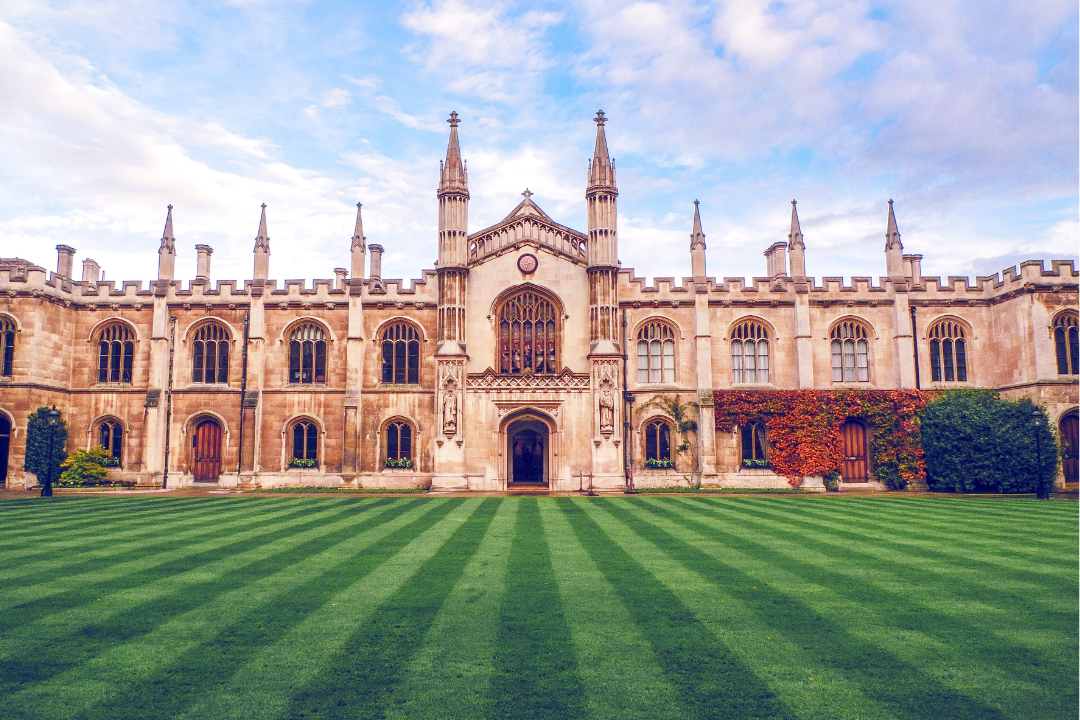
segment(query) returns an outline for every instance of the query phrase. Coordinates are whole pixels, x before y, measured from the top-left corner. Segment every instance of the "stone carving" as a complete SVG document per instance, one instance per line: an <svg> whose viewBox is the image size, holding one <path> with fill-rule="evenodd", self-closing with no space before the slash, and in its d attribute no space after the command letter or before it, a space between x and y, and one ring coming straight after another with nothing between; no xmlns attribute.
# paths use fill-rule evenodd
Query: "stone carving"
<svg viewBox="0 0 1080 720"><path fill-rule="evenodd" d="M590 379L588 375L582 374L576 374L566 369L558 375L536 374L512 375L500 375L490 369L484 373L470 375L467 380L469 388L482 389L505 389L509 390L528 389L582 390L590 388Z"/></svg>
<svg viewBox="0 0 1080 720"><path fill-rule="evenodd" d="M457 420L458 414L458 404L456 387L452 380L447 383L444 393L442 412L443 432L449 437L454 436L457 432L458 424Z"/></svg>
<svg viewBox="0 0 1080 720"><path fill-rule="evenodd" d="M464 372L464 361L460 359L440 361L438 365L439 385L439 391L436 406L437 418L441 425L441 431L448 439L460 434L461 425L460 411L461 401L462 379Z"/></svg>
<svg viewBox="0 0 1080 720"><path fill-rule="evenodd" d="M614 394L609 386L605 385L600 394L599 404L600 408L600 425L601 433L607 437L611 435L614 429Z"/></svg>

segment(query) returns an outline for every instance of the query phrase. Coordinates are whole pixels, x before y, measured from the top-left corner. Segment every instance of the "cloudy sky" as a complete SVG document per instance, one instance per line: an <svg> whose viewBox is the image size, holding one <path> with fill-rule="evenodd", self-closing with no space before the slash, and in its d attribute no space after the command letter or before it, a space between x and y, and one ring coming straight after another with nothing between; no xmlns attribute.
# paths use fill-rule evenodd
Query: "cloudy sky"
<svg viewBox="0 0 1080 720"><path fill-rule="evenodd" d="M437 0L404 3L328 1L5 0L0 6L0 251L55 268L54 244L67 243L100 262L111 279L152 279L167 204L174 204L179 278L194 277L196 243L214 246L213 279L249 278L260 203L268 203L272 278L326 278L345 265L357 201L363 201L367 240L385 245L384 276L414 278L436 258L438 160L445 152L448 112L460 112L462 148L470 169L471 231L502 220L527 186L556 221L584 230L584 188L597 108L609 115L608 139L619 170L620 258L643 276L688 275L692 200L701 199L710 276L764 275L764 248L787 237L791 198L798 198L811 275L883 275L887 199L894 199L905 252L922 253L925 274L990 274L1026 258L1076 258L1078 250L1078 21L1076 1L914 0L907 2L500 2Z"/></svg>

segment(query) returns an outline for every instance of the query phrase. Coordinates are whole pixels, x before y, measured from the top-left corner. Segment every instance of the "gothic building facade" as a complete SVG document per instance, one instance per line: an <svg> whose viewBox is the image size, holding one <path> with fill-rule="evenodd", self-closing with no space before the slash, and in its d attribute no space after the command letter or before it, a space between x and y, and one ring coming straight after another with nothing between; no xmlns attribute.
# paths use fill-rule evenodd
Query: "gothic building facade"
<svg viewBox="0 0 1080 720"><path fill-rule="evenodd" d="M760 426L714 431L712 392L730 388L898 389L995 388L1007 397L1028 396L1047 408L1065 443L1076 442L1078 387L1078 274L1071 262L1030 262L981 279L923 277L920 255L904 254L891 201L887 211L883 277L815 278L806 273L804 240L793 201L790 234L766 249L766 276L717 280L707 274L705 238L696 202L689 247L691 276L647 283L618 261L616 168L608 153L603 112L597 114L595 147L586 183L587 227L584 232L557 223L532 200L530 192L499 224L470 233L468 177L459 146L457 114L451 114L448 150L440 168L437 266L409 284L381 277L381 246L366 243L358 204L349 269L338 269L334 280L272 280L265 205L255 243L252 279L210 282L211 247L199 244L197 277L186 284L173 276L176 252L171 205L159 249L158 279L150 283L102 281L97 263L84 259L81 282L73 279L74 249L60 244L56 273L19 258L0 259L0 468L8 488L30 487L37 480L23 469L27 416L40 406L56 406L69 425L68 450L103 445L116 460L113 476L147 486L215 483L221 486L339 485L500 490L522 483L545 485L554 490L622 489L631 474L637 486L699 482L705 486L765 487L787 485L768 469L769 439ZM868 428L853 419L843 485L878 486L865 450ZM653 398L676 396L699 404L689 452L671 418ZM1066 461L1058 483L1076 481L1076 463Z"/></svg>

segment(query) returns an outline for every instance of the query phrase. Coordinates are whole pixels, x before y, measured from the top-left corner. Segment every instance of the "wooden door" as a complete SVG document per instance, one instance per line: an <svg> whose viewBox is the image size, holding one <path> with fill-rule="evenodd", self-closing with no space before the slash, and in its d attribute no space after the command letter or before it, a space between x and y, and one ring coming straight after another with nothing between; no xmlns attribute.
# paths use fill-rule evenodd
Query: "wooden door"
<svg viewBox="0 0 1080 720"><path fill-rule="evenodd" d="M1078 443L1078 427L1080 421L1075 413L1061 419L1059 429L1061 438L1062 468L1065 482L1072 483L1078 482L1078 453L1080 447Z"/></svg>
<svg viewBox="0 0 1080 720"><path fill-rule="evenodd" d="M854 420L848 420L843 424L844 448L845 455L842 472L842 478L845 483L855 483L869 482L866 443L866 431L862 424Z"/></svg>
<svg viewBox="0 0 1080 720"><path fill-rule="evenodd" d="M215 480L219 477L221 470L221 441L222 437L221 426L215 420L204 420L196 428L193 441L194 467L194 480Z"/></svg>

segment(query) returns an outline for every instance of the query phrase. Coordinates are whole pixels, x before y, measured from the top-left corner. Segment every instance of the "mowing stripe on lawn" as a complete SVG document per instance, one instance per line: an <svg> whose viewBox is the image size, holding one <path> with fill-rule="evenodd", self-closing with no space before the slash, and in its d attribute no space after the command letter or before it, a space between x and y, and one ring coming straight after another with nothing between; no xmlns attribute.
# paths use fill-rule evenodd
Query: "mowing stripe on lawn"
<svg viewBox="0 0 1080 720"><path fill-rule="evenodd" d="M207 555L212 558L224 549L254 547L279 534L294 532L293 528L319 523L322 515L348 514L347 508L328 503L314 511L303 507L283 508L284 514L280 517L267 516L230 535L223 544L211 531L211 540L173 548L144 558L131 548L120 549L124 557L136 557L131 560L110 564L95 571L88 570L78 574L61 577L0 592L0 598L5 598L0 608L11 608L0 615L0 630L18 625L57 610L79 604L86 598L145 583L158 576L169 576L200 564Z"/></svg>
<svg viewBox="0 0 1080 720"><path fill-rule="evenodd" d="M768 508L744 507L739 520L781 534L797 544L813 542L824 554L848 560L855 556L862 556L875 563L888 562L893 565L893 574L920 585L945 586L938 590L973 602L988 603L992 597L998 604L1023 612L1062 613L1075 597L1075 582L1070 584L1062 581L1077 577L1075 562L1030 578L1026 565L1018 569L1016 564L1030 562L1011 557L992 562L967 553L961 555L934 548L899 553L891 538L879 538L878 533L854 526L837 516L834 523L808 520L790 514L773 512ZM703 518L716 518L716 509L692 501L670 506L683 508ZM964 575L964 585L954 584L958 575ZM1077 546L1074 542L1071 555L1077 555ZM1051 594L1055 586L1058 590L1057 595ZM1034 590L1042 591L1037 595L1031 595Z"/></svg>
<svg viewBox="0 0 1080 720"><path fill-rule="evenodd" d="M305 593L308 598L324 594L330 586L344 581L338 571L349 566L359 554L381 545L410 526L414 529L433 510L443 516L442 508L404 504L387 506L386 511L365 521L340 524L332 533L289 548L253 567L261 572L249 576L240 569L219 574L207 601L193 601L188 608L178 596L173 607L166 603L155 604L154 627L123 644L98 653L46 685L40 684L19 694L21 705L45 708L37 717L56 717L173 717L203 692L224 681L247 659L248 654L278 639L278 635L303 618L303 608L296 603L296 593ZM94 702L75 708L70 697L93 698Z"/></svg>
<svg viewBox="0 0 1080 720"><path fill-rule="evenodd" d="M497 511L484 538L426 634L422 648L415 655L405 676L397 686L388 702L384 704L386 717L398 720L432 717L465 719L482 717L497 648L495 644L500 604L516 518L516 504L500 498Z"/></svg>
<svg viewBox="0 0 1080 720"><path fill-rule="evenodd" d="M5 546L18 543L27 538L40 539L44 531L76 535L87 530L92 533L102 527L122 524L125 519L139 520L146 516L159 516L171 514L183 514L189 508L198 504L199 498L168 498L155 499L159 506L137 505L149 499L137 498L125 498L118 503L110 498L87 497L74 500L62 500L48 508L35 504L21 517L13 519L5 512L8 506L0 506L0 514L4 514ZM107 504L115 507L107 512L101 510L100 505ZM103 513L99 519L97 512Z"/></svg>
<svg viewBox="0 0 1080 720"><path fill-rule="evenodd" d="M509 501L517 504L517 518L500 611L496 647L495 667L483 718L583 718L585 711L584 689L578 670L574 646L549 556L548 543L540 518L537 498L516 498Z"/></svg>
<svg viewBox="0 0 1080 720"><path fill-rule="evenodd" d="M564 512L549 501L540 504L541 519L549 541L549 552L557 585L570 629L585 690L587 717L601 719L609 718L655 720L681 720L685 717L680 690L667 681L648 640L644 637L613 587L575 536Z"/></svg>
<svg viewBox="0 0 1080 720"><path fill-rule="evenodd" d="M579 541L611 585L650 646L669 682L679 688L684 705L683 718L731 717L736 718L789 718L793 717L761 679L757 676L727 647L705 629L693 612L668 588L642 566L610 537L579 504L567 499L559 499L558 503ZM613 500L599 505L610 512Z"/></svg>
<svg viewBox="0 0 1080 720"><path fill-rule="evenodd" d="M356 525L378 525L393 519L394 511L351 516L251 549L244 553L227 555L215 561L158 581L137 586L106 601L50 616L36 627L21 628L5 636L3 642L7 648L18 648L18 654L5 657L0 669L0 697L29 681L41 684L117 647L128 648L138 644L140 637L152 635L161 624L213 602L216 598L233 590L243 580L250 582L275 573L307 557L309 548L320 549L337 536L351 537Z"/></svg>
<svg viewBox="0 0 1080 720"><path fill-rule="evenodd" d="M277 718L286 712L295 693L328 669L331 662L352 635L366 623L380 622L373 612L422 567L476 510L481 502L478 498L441 498L418 501L432 508L428 513L351 557L317 583L307 583L293 591L289 604L269 606L260 626L252 631L249 620L223 636L229 649L205 648L214 666L224 668L221 677L200 677L199 693L186 693L187 707L169 701L168 713L161 713L161 717L196 718Z"/></svg>
<svg viewBox="0 0 1080 720"><path fill-rule="evenodd" d="M898 658L888 649L876 645L850 632L846 627L831 621L807 604L763 582L745 571L723 562L644 518L624 504L607 503L601 507L633 530L638 536L662 549L676 561L700 574L769 618L791 640L805 647L818 657L821 663L858 679L867 695L892 706L900 717L947 717L951 719L992 720L1004 717L997 709L965 695L914 665ZM748 543L743 537L730 536L730 545L743 550ZM769 564L755 558L757 567L767 568Z"/></svg>
<svg viewBox="0 0 1080 720"><path fill-rule="evenodd" d="M924 651L938 655L945 646L950 655L961 658L978 658L977 666L967 673L966 690L993 698L1003 688L1022 689L1029 702L1032 694L1045 696L1044 710L1057 712L1059 700L1070 690L1066 678L1076 677L1079 667L1069 660L1077 632L1075 592L1065 604L1073 609L1056 613L1025 613L1016 609L1025 599L1013 596L997 606L990 605L991 599L981 600L982 592L969 593L975 598L962 602L949 600L951 589L945 581L931 586L892 578L900 571L879 570L880 557L854 564L831 544L776 528L763 528L766 533L746 533L746 552L753 553L757 564L765 564L797 578L793 584L843 589L843 599L859 604L852 609L834 606L831 618L851 614L852 623L878 627L874 641L881 643L885 635L905 637L904 645L914 646L921 636ZM653 506L648 509L689 529L691 538L711 538L726 548L732 546L733 535L707 521L703 523L682 516L675 507L661 508ZM1014 626L1026 619L1028 626L1043 627L1041 635L1017 638L1017 633L1000 629ZM1007 706L1010 693L1006 692L999 702ZM778 587L783 583L777 577L771 583ZM757 538L776 540L768 545ZM788 541L778 539L782 536L791 536Z"/></svg>
<svg viewBox="0 0 1080 720"><path fill-rule="evenodd" d="M478 548L493 519L500 500L488 497L454 532L421 567L372 613L376 621L360 627L333 656L324 669L294 693L286 717L353 718L384 717L390 697L417 652L440 610ZM397 705L403 704L404 698L399 697Z"/></svg>
<svg viewBox="0 0 1080 720"><path fill-rule="evenodd" d="M99 564L102 559L109 558L115 562L120 553L134 554L138 557L145 557L152 553L153 548L171 546L197 535L202 537L227 532L252 520L258 520L266 515L265 509L235 505L232 512L215 513L203 523L193 524L191 515L166 521L148 521L138 525L129 531L111 532L104 528L96 535L42 545L36 554L50 559L20 558L20 562L0 571L0 584L20 578L26 584L35 576L54 579L59 575L74 575L82 566Z"/></svg>

